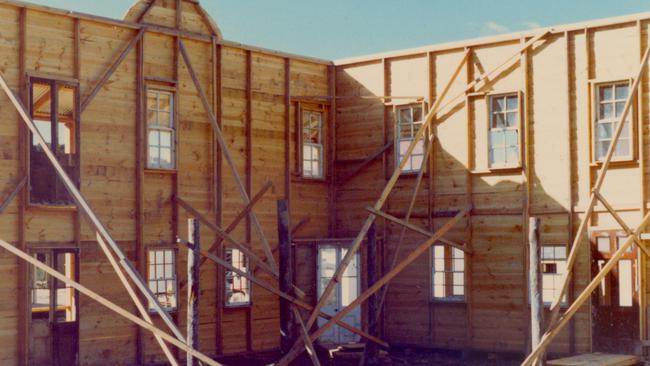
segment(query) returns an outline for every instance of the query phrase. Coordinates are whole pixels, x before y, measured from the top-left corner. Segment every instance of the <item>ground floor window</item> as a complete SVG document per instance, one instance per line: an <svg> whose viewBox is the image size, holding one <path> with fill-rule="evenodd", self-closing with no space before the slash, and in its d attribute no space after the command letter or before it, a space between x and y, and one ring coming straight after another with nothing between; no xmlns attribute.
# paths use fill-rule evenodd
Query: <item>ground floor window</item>
<svg viewBox="0 0 650 366"><path fill-rule="evenodd" d="M550 306L555 299L559 294L562 288L562 278L566 270L566 265L567 255L566 246L562 245L543 245L541 249L542 297L544 304ZM562 304L566 304L566 294L562 300Z"/></svg>
<svg viewBox="0 0 650 366"><path fill-rule="evenodd" d="M169 310L177 310L177 286L175 249L153 249L148 251L148 279L149 287L155 297L164 309ZM154 310L153 304L149 303L149 310L152 311Z"/></svg>
<svg viewBox="0 0 650 366"><path fill-rule="evenodd" d="M225 274L226 306L245 306L249 305L251 301L250 290L250 283L247 278L233 271L226 270ZM239 250L235 249L226 249L226 261L235 268L245 273L249 272L248 258Z"/></svg>
<svg viewBox="0 0 650 366"><path fill-rule="evenodd" d="M456 248L440 245L433 246L433 266L432 270L433 282L433 300L449 300L462 301L465 297L465 256L463 251Z"/></svg>

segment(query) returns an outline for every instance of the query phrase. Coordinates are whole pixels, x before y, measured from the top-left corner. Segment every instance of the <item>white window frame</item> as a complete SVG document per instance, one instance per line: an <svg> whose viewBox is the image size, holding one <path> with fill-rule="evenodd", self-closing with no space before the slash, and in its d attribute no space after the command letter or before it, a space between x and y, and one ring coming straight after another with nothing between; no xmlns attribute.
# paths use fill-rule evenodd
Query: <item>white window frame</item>
<svg viewBox="0 0 650 366"><path fill-rule="evenodd" d="M325 148L324 139L324 123L325 115L324 110L320 110L315 108L311 108L301 107L300 131L301 151L300 158L301 156L300 169L302 178L319 180L324 179L325 175L324 170ZM305 128L306 117L311 120L312 115L318 115L320 120L316 129L313 128ZM318 141L315 143L308 139L305 138L305 131L306 129L310 132L314 130L318 131ZM317 163L319 171L316 174L311 167L313 163ZM319 152L316 158L310 153L316 148ZM310 158L306 158L306 148L309 148L310 154ZM305 164L309 163L310 169L305 169Z"/></svg>
<svg viewBox="0 0 650 366"><path fill-rule="evenodd" d="M520 92L512 92L508 93L491 94L487 96L488 111L487 142L487 147L488 165L489 169L502 169L519 168L522 164L522 148L523 144L522 129L523 107L522 104L523 99ZM508 145L506 141L506 134L510 131L515 131L517 135L516 138L517 146L517 160L512 162L508 161L508 149L515 145ZM494 163L492 155L495 148L503 149L504 159L504 163ZM505 99L505 109L499 111L494 111L493 106L494 99ZM492 133L502 133L503 142L498 147L494 147ZM495 117L498 113L504 115L504 127L495 127ZM507 115L514 113L517 119L515 126L507 126ZM508 99L514 97L517 99L517 109L509 109L507 103Z"/></svg>
<svg viewBox="0 0 650 366"><path fill-rule="evenodd" d="M402 151L402 142L408 148L411 142L415 140L415 136L424 123L425 109L424 103L407 104L394 106L395 128L395 159L397 167L401 164L405 151ZM426 151L425 136L418 142L402 171L402 174L410 174L420 172ZM405 122L401 120L402 111L407 110L411 120ZM417 121L414 120L414 109L421 108L421 118ZM410 136L402 137L402 126L410 130Z"/></svg>
<svg viewBox="0 0 650 366"><path fill-rule="evenodd" d="M431 250L431 297L432 301L455 302L465 302L467 291L466 267L467 269L467 257L462 250L442 244L435 244ZM441 249L444 253L443 258L436 258L436 249ZM456 276L462 278L463 283L458 286ZM456 292L458 288L462 288L462 294ZM462 264L462 269L458 268Z"/></svg>
<svg viewBox="0 0 650 366"><path fill-rule="evenodd" d="M606 156L607 150L604 151L601 157L598 152L598 146L601 141L611 141L614 132L616 128L619 117L617 117L618 108L620 107L622 113L626 100L629 95L631 86L630 80L624 80L601 82L594 82L592 89L594 93L594 106L592 109L593 116L592 133L592 157L594 162L602 162ZM629 124L628 133L626 137L623 129L617 144L617 150L621 141L625 140L629 141L628 147L628 151L626 155L617 155L616 149L612 157L612 161L629 161L634 159L634 151L635 145L634 132L634 119L635 108L633 104L625 122ZM599 138L599 126L604 124L611 124L610 138ZM601 100L600 91L602 87L612 87L612 99L605 101ZM601 104L612 104L612 116L608 118L601 117ZM624 85L628 86L627 94L621 99L617 98L616 92L616 88Z"/></svg>
<svg viewBox="0 0 650 366"><path fill-rule="evenodd" d="M224 290L225 294L224 299L224 303L225 307L233 308L236 307L246 307L251 305L252 301L252 290L251 281L247 278L225 268L224 273ZM246 273L250 274L250 260L244 253L237 249L231 248L226 248L224 253L227 261L236 268ZM245 288L247 291L247 299L243 301L230 302L229 297L229 279L232 277L234 287L234 281L240 281L246 284ZM235 252L239 254L241 260L238 261L238 265L233 264L234 254ZM241 261L244 261L245 271L242 268Z"/></svg>
<svg viewBox="0 0 650 366"><path fill-rule="evenodd" d="M542 298L544 306L549 307L555 299L561 289L563 276L566 271L566 266L568 255L568 249L566 245L556 244L542 244L540 252L540 274L542 278L542 284L541 288L542 294ZM546 273L545 270L547 265L555 265L556 272L552 273ZM546 288L545 283L547 278L552 280L553 284L553 288ZM560 305L565 307L567 304L567 296L565 294ZM557 255L557 249L559 248L563 249L564 253L563 257ZM545 298L545 294L550 290L552 293L551 298ZM549 257L550 251L553 251L553 255Z"/></svg>
<svg viewBox="0 0 650 366"><path fill-rule="evenodd" d="M159 301L163 308L168 311L177 311L179 300L178 287L178 280L176 268L176 250L173 248L151 248L147 250L147 275L148 285L155 298ZM158 288L159 282L164 282L165 289L170 283L172 287L171 295L173 299L168 301L173 303L167 306L165 301L161 301L160 296L170 296L170 291L160 292ZM148 301L148 310L153 314L156 310L152 303ZM163 263L156 263L157 253L162 253ZM168 263L166 256L167 253L171 253L171 263ZM166 273L165 266L171 266L171 274ZM162 267L162 273L160 276L158 270ZM153 269L153 278L152 276Z"/></svg>
<svg viewBox="0 0 650 366"><path fill-rule="evenodd" d="M147 132L146 136L147 148L146 152L148 169L165 170L174 170L176 167L176 132L175 109L175 92L168 90L151 87L146 89L146 114ZM157 148L159 159L161 149L169 147L171 156L169 166L160 163L154 164L151 160L150 152L152 147ZM169 122L169 126L161 126L159 122L160 112L168 113L160 108L160 95L167 95L170 99L169 113L170 117ZM162 132L166 132L171 134L170 147L162 146L159 138L158 146L150 144L149 138L151 131L156 131L160 134ZM154 109L149 104L149 97L151 93L155 93L156 97L156 105ZM149 123L149 112L155 112L156 116L156 123Z"/></svg>

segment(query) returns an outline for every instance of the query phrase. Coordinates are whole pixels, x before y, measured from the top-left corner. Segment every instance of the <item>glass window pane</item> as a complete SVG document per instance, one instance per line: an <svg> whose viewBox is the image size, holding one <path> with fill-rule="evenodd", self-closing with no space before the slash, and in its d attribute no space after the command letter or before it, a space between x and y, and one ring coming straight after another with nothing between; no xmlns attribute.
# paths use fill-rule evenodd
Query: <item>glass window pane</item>
<svg viewBox="0 0 650 366"><path fill-rule="evenodd" d="M170 112L171 110L171 95L167 93L158 93L158 99L159 97L158 104L158 109L161 111ZM166 114L169 115L169 113Z"/></svg>
<svg viewBox="0 0 650 366"><path fill-rule="evenodd" d="M160 146L162 147L166 147L171 148L172 144L172 133L168 131L161 131L159 132L160 140Z"/></svg>
<svg viewBox="0 0 650 366"><path fill-rule="evenodd" d="M464 271L464 259L454 259L453 262L453 271L458 272L460 272Z"/></svg>
<svg viewBox="0 0 650 366"><path fill-rule="evenodd" d="M624 84L620 84L616 86L615 97L618 100L623 100L627 99L629 86Z"/></svg>
<svg viewBox="0 0 650 366"><path fill-rule="evenodd" d="M150 130L149 132L149 136L148 140L149 146L160 146L160 132L157 130Z"/></svg>
<svg viewBox="0 0 650 366"><path fill-rule="evenodd" d="M464 294L464 286L453 286L453 296L463 296Z"/></svg>
<svg viewBox="0 0 650 366"><path fill-rule="evenodd" d="M510 111L514 110L518 110L518 96L509 96L507 99L507 109Z"/></svg>
<svg viewBox="0 0 650 366"><path fill-rule="evenodd" d="M171 114L168 112L158 112L158 125L170 128L174 126L171 122Z"/></svg>
<svg viewBox="0 0 650 366"><path fill-rule="evenodd" d="M504 128L505 126L505 115L502 113L496 113L494 114L493 115L493 128Z"/></svg>
<svg viewBox="0 0 650 366"><path fill-rule="evenodd" d="M505 98L501 97L492 97L492 112L500 112L504 110L505 108Z"/></svg>
<svg viewBox="0 0 650 366"><path fill-rule="evenodd" d="M506 131L505 132L505 145L508 146L518 146L519 144L518 135L518 131L514 130L508 130Z"/></svg>
<svg viewBox="0 0 650 366"><path fill-rule="evenodd" d="M505 157L505 148L495 148L492 152L492 159L493 157L492 163L495 164L503 164L506 162Z"/></svg>
<svg viewBox="0 0 650 366"><path fill-rule="evenodd" d="M348 305L357 298L358 294L357 277L343 277L341 284L341 305L346 306Z"/></svg>
<svg viewBox="0 0 650 366"><path fill-rule="evenodd" d="M508 112L507 115L506 119L507 121L507 127L516 127L518 123L518 112Z"/></svg>
<svg viewBox="0 0 650 366"><path fill-rule="evenodd" d="M435 285L434 288L434 297L439 298L443 298L444 296L444 286Z"/></svg>
<svg viewBox="0 0 650 366"><path fill-rule="evenodd" d="M52 125L50 121L40 120L34 120L35 126L36 124L37 129L42 136L46 143L47 144L51 147L52 137L52 133L51 129ZM37 141L34 137L32 143L34 146L38 146L38 142Z"/></svg>
<svg viewBox="0 0 650 366"><path fill-rule="evenodd" d="M600 141L596 143L596 157L597 159L601 159L605 157L609 148L610 144L610 141Z"/></svg>
<svg viewBox="0 0 650 366"><path fill-rule="evenodd" d="M490 131L490 143L491 147L499 147L504 146L505 142L505 135L503 131Z"/></svg>
<svg viewBox="0 0 650 366"><path fill-rule="evenodd" d="M456 286L463 286L464 284L464 273L460 272L462 273L454 273L453 276L453 285Z"/></svg>
<svg viewBox="0 0 650 366"><path fill-rule="evenodd" d="M613 111L613 104L609 103L604 103L606 104L600 104L599 120L600 119L608 119L612 118L614 114Z"/></svg>
<svg viewBox="0 0 650 366"><path fill-rule="evenodd" d="M414 107L413 110L413 122L422 121L423 117L423 114L422 107Z"/></svg>
<svg viewBox="0 0 650 366"><path fill-rule="evenodd" d="M171 250L166 250L164 253L165 259L164 257L164 262L169 264L173 264L173 251Z"/></svg>
<svg viewBox="0 0 650 366"><path fill-rule="evenodd" d="M616 117L620 117L622 114L625 106L625 102L617 102L615 106L616 108L615 118ZM629 117L629 112L628 115Z"/></svg>
<svg viewBox="0 0 650 366"><path fill-rule="evenodd" d="M599 252L609 253L611 251L610 246L610 241L609 237L598 237L597 240L597 248Z"/></svg>
<svg viewBox="0 0 650 366"><path fill-rule="evenodd" d="M634 293L633 289L632 260L620 260L618 264L619 278L619 305L623 307L631 307L633 304L633 297Z"/></svg>
<svg viewBox="0 0 650 366"><path fill-rule="evenodd" d="M160 161L161 167L165 167L167 168L171 167L172 162L171 157L171 149L167 148L161 148L160 151Z"/></svg>
<svg viewBox="0 0 650 366"><path fill-rule="evenodd" d="M411 117L411 109L409 108L402 108L398 110L398 122L402 124L410 123L414 120Z"/></svg>
<svg viewBox="0 0 650 366"><path fill-rule="evenodd" d="M566 259L566 247L564 246L556 246L555 248L554 246L555 252L555 258L558 259Z"/></svg>
<svg viewBox="0 0 650 366"><path fill-rule="evenodd" d="M618 157L626 157L630 155L630 141L626 139L619 139L616 146L615 156Z"/></svg>
<svg viewBox="0 0 650 366"><path fill-rule="evenodd" d="M507 158L506 160L508 164L517 164L519 161L519 149L516 145L515 147L508 147L507 150Z"/></svg>
<svg viewBox="0 0 650 366"><path fill-rule="evenodd" d="M597 123L596 126L597 131L596 132L597 139L610 139L612 136L612 123Z"/></svg>
<svg viewBox="0 0 650 366"><path fill-rule="evenodd" d="M612 86L600 86L599 89L599 99L600 101L611 100L613 96L612 90Z"/></svg>

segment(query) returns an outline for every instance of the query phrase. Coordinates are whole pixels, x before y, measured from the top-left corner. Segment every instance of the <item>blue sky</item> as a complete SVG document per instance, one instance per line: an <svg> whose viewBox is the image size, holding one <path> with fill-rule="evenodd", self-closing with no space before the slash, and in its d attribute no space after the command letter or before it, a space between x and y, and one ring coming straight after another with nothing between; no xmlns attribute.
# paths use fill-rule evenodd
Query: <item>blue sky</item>
<svg viewBox="0 0 650 366"><path fill-rule="evenodd" d="M212 16L220 27L226 39L283 51L328 59L342 58L444 42L510 32L534 27L568 23L586 20L650 11L650 1L642 0L401 0L201 0L202 5ZM115 18L121 18L134 0L31 0L31 2Z"/></svg>

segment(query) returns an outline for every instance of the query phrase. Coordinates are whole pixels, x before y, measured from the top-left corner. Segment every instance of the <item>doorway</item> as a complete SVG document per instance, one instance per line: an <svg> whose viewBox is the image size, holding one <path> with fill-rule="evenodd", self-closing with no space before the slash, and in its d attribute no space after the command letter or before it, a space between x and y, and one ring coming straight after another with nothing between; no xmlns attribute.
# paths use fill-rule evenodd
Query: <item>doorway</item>
<svg viewBox="0 0 650 366"><path fill-rule="evenodd" d="M637 248L631 246L612 270L603 280L592 296L593 340L593 350L598 352L631 354L635 354L635 349L639 339L639 302L637 257ZM592 255L592 277L596 275L612 257L614 253L627 239L627 235L619 231L598 231L591 234Z"/></svg>
<svg viewBox="0 0 650 366"><path fill-rule="evenodd" d="M31 315L30 340L30 365L79 365L79 354L79 299L77 291L64 283L50 276L40 269L30 266L30 293ZM68 278L79 282L79 268L78 251L74 249L62 249L40 248L31 251L32 255L38 260L55 269Z"/></svg>
<svg viewBox="0 0 650 366"><path fill-rule="evenodd" d="M360 289L360 281L359 254L357 253L344 273L340 282L336 284L336 288L332 293L322 309L322 311L332 316L351 303L358 297ZM349 249L341 247L326 245L321 245L318 250L317 279L318 297L320 298L330 280L333 276ZM320 342L324 344L336 344L353 343L359 341L359 336L345 329L336 325L332 327L320 337ZM354 310L341 319L342 321L354 327L360 328L361 324L361 309L358 305ZM320 317L318 321L320 327L327 321Z"/></svg>

